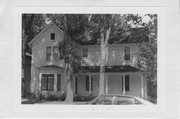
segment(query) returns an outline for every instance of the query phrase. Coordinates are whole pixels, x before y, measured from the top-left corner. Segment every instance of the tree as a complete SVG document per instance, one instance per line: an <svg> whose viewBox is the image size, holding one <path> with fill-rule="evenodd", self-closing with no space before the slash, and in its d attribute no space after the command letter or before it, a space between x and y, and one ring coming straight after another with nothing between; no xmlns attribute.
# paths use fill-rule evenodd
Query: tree
<svg viewBox="0 0 180 119"><path fill-rule="evenodd" d="M149 39L149 41L145 43L141 44L140 45L139 56L138 61L139 59L139 67L144 69L147 73L147 77L148 89L148 96L152 97L156 99L157 99L157 15L155 14L151 14L146 15L150 18L150 21L144 26L148 27L149 35L148 33Z"/></svg>
<svg viewBox="0 0 180 119"><path fill-rule="evenodd" d="M138 15L128 15L128 21L131 21L131 24L132 26L141 27L143 28L140 32L133 35L131 35L131 39L140 39L138 40L139 44L139 51L137 55L138 55L138 66L139 70L146 72L147 76L147 91L149 96L152 97L157 98L157 14L152 14L140 15L136 14ZM144 22L142 17L147 17L149 20L145 22ZM148 36L148 40L146 40L147 38Z"/></svg>
<svg viewBox="0 0 180 119"><path fill-rule="evenodd" d="M62 42L61 41L59 45L60 55L61 53L63 60L64 58L65 66L66 78L67 84L67 88L66 97L65 101L69 102L73 102L73 91L72 84L75 79L75 78L78 74L79 70L80 72L81 60L82 62L80 55L79 57L79 52L76 44L72 42L68 36L66 36L66 37Z"/></svg>
<svg viewBox="0 0 180 119"><path fill-rule="evenodd" d="M72 85L75 78L79 73L81 71L81 67L82 59L79 52L78 45L75 41L69 37L75 32L76 32L76 35L72 38L76 38L75 39L83 33L81 30L82 25L83 24L79 25L79 20L82 20L82 18L85 19L79 15L64 15L58 16L57 14L56 18L57 16L59 21L60 20L59 17L62 17L60 18L64 20L61 21L61 25L63 21L63 25L60 27L62 27L64 32L64 39L63 41L59 43L59 48L60 54L62 57L63 60L64 58L65 68L66 76L65 76L67 84L66 97L65 101L70 102L70 103L73 102L73 90ZM80 19L78 18L81 17ZM56 21L57 23L57 18Z"/></svg>
<svg viewBox="0 0 180 119"><path fill-rule="evenodd" d="M36 35L45 27L43 27L44 25L44 20L42 16L43 15L37 14L22 14L22 86L21 84L22 88L21 90L22 92L22 96L25 96L26 95L25 86L24 88L25 84L25 78L27 77L24 77L24 73L26 62L26 53L32 54L31 53L31 49L28 44L34 37Z"/></svg>
<svg viewBox="0 0 180 119"><path fill-rule="evenodd" d="M126 24L125 23L125 16L123 16L115 14L95 14L91 15L90 23L89 27L90 27L88 32L92 33L90 34L92 38L91 40L93 40L97 42L97 45L100 41L100 55L101 53L100 60L100 72L99 89L99 95L104 94L105 92L105 66L107 65L108 55L108 44L111 43L111 44L120 42L125 39L122 38L124 33L127 32L128 25Z"/></svg>
<svg viewBox="0 0 180 119"><path fill-rule="evenodd" d="M105 67L108 57L108 42L112 26L114 25L114 15L110 15L106 14L108 15L100 15L100 22L101 20L100 25L100 46L101 48L100 53L101 51L100 55L101 53L100 64L100 74L99 89L99 95L104 94L105 92Z"/></svg>

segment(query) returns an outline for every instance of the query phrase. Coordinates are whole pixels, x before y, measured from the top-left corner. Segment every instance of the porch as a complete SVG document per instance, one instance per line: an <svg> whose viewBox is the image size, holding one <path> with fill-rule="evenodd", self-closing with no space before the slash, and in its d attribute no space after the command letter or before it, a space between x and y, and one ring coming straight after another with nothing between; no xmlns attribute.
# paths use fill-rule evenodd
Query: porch
<svg viewBox="0 0 180 119"><path fill-rule="evenodd" d="M105 75L105 82L104 80L105 87L105 91L103 91L107 94L115 94L130 95L145 98L146 96L146 81L144 77L142 72L107 72L107 69ZM81 75L75 79L74 86L74 91L75 95L81 95L86 96L90 95L97 96L99 95L99 72L90 72Z"/></svg>

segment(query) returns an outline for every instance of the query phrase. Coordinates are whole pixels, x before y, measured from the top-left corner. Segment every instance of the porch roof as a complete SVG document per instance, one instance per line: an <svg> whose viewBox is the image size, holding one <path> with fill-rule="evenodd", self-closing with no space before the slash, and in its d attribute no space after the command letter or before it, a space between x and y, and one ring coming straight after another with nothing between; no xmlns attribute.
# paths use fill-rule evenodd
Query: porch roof
<svg viewBox="0 0 180 119"><path fill-rule="evenodd" d="M124 72L139 72L139 70L135 67L128 65L118 65L114 66L105 66L105 72L106 72L109 73L107 72L111 73ZM82 68L86 71L93 73L101 72L100 71L100 66L83 66Z"/></svg>
<svg viewBox="0 0 180 119"><path fill-rule="evenodd" d="M62 69L64 67L60 67L56 65L43 65L45 66L36 67L40 69L47 68L55 68Z"/></svg>

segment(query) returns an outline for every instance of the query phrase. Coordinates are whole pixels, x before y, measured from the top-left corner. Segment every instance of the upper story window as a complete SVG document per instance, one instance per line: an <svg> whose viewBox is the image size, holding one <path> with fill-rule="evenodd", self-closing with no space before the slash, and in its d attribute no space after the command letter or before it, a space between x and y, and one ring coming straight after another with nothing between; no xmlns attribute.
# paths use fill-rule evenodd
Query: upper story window
<svg viewBox="0 0 180 119"><path fill-rule="evenodd" d="M48 46L46 49L46 59L47 61L52 60L57 61L59 58L59 50L58 46L52 46L54 47Z"/></svg>
<svg viewBox="0 0 180 119"><path fill-rule="evenodd" d="M55 33L51 33L50 36L50 40L55 40Z"/></svg>
<svg viewBox="0 0 180 119"><path fill-rule="evenodd" d="M130 47L125 47L124 52L124 59L126 60L130 60Z"/></svg>
<svg viewBox="0 0 180 119"><path fill-rule="evenodd" d="M83 55L82 53L83 57L88 57L88 48L83 48Z"/></svg>
<svg viewBox="0 0 180 119"><path fill-rule="evenodd" d="M50 60L51 58L51 47L49 45L46 49L46 60Z"/></svg>
<svg viewBox="0 0 180 119"><path fill-rule="evenodd" d="M59 51L58 46L54 46L53 49L53 56L54 60L58 60L58 49Z"/></svg>

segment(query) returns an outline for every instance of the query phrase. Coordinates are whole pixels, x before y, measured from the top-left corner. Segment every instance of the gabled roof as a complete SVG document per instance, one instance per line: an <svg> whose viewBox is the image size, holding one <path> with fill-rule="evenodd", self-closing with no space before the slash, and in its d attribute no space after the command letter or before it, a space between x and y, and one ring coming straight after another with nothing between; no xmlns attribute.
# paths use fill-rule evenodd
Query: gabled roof
<svg viewBox="0 0 180 119"><path fill-rule="evenodd" d="M149 39L146 33L144 32L143 31L147 28L142 27L144 28L131 28L129 32L131 34L127 35L121 36L117 38L113 38L109 40L109 44L120 44L135 43L142 42L142 40L143 38L143 41L147 42ZM30 45L39 37L48 29L52 26L58 29L59 31L63 33L64 31L62 30L56 25L52 22L50 23L36 36L35 37L35 38L30 41L29 44ZM70 38L70 40L79 46L84 45L100 45L100 42L99 42L95 40L89 41L85 41L79 40L81 41L75 41ZM137 36L137 34L142 34L139 36ZM119 38L123 40L119 41ZM141 40L139 40L140 38Z"/></svg>
<svg viewBox="0 0 180 119"><path fill-rule="evenodd" d="M57 26L53 23L52 22L48 24L42 31L29 42L29 46L30 45L35 41L38 39L36 38L39 38L45 31L49 29L49 27L53 26L54 27L58 29L59 31L63 33L65 31L63 31Z"/></svg>

